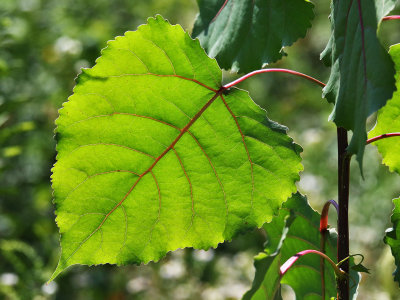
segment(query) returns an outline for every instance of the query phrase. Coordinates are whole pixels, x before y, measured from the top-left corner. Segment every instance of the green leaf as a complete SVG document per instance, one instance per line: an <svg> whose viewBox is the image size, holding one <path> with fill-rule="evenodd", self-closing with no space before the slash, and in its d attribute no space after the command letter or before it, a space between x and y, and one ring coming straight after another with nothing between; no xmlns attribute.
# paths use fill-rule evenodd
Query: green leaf
<svg viewBox="0 0 400 300"><path fill-rule="evenodd" d="M195 22L193 30L193 36L198 37L209 56L216 58L221 67L237 72L250 72L280 59L283 54L282 48L291 45L298 39L305 36L307 29L311 27L311 21L314 17L313 10L313 4L307 0L265 0L261 1L235 0L197 0L200 11Z"/></svg>
<svg viewBox="0 0 400 300"><path fill-rule="evenodd" d="M267 234L267 241L264 251L255 257L254 265L256 269L255 278L251 289L243 296L243 300L251 300L265 299L269 300L280 299L280 284L285 284L291 286L296 295L296 299L321 299L322 284L321 283L321 272L320 257L316 255L307 255L300 258L287 272L280 281L280 266L288 259L297 253L304 250L311 249L320 250L321 240L321 235L319 231L320 214L313 210L309 205L305 197L298 193L284 203L279 215L270 223L263 226ZM336 297L336 284L334 272L331 266L325 262L325 284L326 298L331 297ZM326 235L326 249L325 253L334 261L336 261L337 245L337 234L331 230ZM357 288L360 277L356 272L351 271L350 276L351 295L354 300L357 293ZM353 264L353 258L349 261Z"/></svg>
<svg viewBox="0 0 400 300"><path fill-rule="evenodd" d="M393 94L393 98L387 102L387 104L378 112L377 123L373 130L368 133L370 138L384 134L394 132L400 132L400 44L391 46L389 53L395 63L396 71L396 83L397 91ZM400 174L400 137L393 137L389 138L383 139L374 142L383 158L383 163L388 166L391 171L394 171Z"/></svg>
<svg viewBox="0 0 400 300"><path fill-rule="evenodd" d="M221 71L216 62L208 57L197 40L193 40L180 26L172 26L161 16L149 19L147 24L110 42L93 68L83 70L73 94L60 111L56 132L58 153L52 176L57 218L61 236L62 256L52 279L64 269L73 264L113 264L144 263L161 258L169 251L185 247L207 249L232 238L238 233L270 221L284 202L296 189L295 184L302 169L300 155L301 148L286 135L286 128L266 118L265 112L252 101L247 92L234 88L228 91L221 88Z"/></svg>
<svg viewBox="0 0 400 300"><path fill-rule="evenodd" d="M370 274L369 270L370 270L360 263L360 264L355 265L351 267L351 269L357 272L361 272Z"/></svg>
<svg viewBox="0 0 400 300"><path fill-rule="evenodd" d="M400 219L400 198L398 198L393 200L394 206L393 213L391 217L391 221L393 225L393 228L388 229L385 236L384 241L386 244L390 246L392 254L395 259L395 264L397 268L393 274L394 276L394 280L400 283L400 274L399 270L400 262L400 229L399 225Z"/></svg>
<svg viewBox="0 0 400 300"><path fill-rule="evenodd" d="M323 92L323 96L330 102L335 104L333 111L330 116L330 120L334 121L338 127L353 131L353 135L348 150L352 154L356 154L361 170L366 138L367 140L366 125L367 117L385 105L387 100L391 98L395 87L393 62L387 52L381 45L377 37L377 28L382 18L394 8L396 0L352 1L343 1L333 0L332 5L331 21L332 27L332 34L329 42L321 57L325 63L331 67L331 72L329 80Z"/></svg>

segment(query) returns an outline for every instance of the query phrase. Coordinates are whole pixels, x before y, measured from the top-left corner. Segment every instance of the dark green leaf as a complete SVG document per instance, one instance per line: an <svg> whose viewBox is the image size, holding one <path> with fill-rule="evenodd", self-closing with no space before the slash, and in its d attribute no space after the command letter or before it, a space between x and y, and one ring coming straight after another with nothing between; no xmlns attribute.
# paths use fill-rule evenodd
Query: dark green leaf
<svg viewBox="0 0 400 300"><path fill-rule="evenodd" d="M72 95L61 110L56 129L58 155L52 176L58 226L61 234L62 256L53 277L72 264L122 264L147 262L160 259L169 251L185 247L207 249L232 238L237 233L270 222L283 202L296 190L295 183L302 168L299 155L300 149L287 135L284 127L267 119L264 111L253 102L247 92L235 88L221 93L221 72L215 60L208 58L197 40L193 40L180 26L172 26L159 15L134 32L130 32L110 42L93 68L84 70Z"/></svg>
<svg viewBox="0 0 400 300"><path fill-rule="evenodd" d="M332 33L329 43L321 56L325 63L331 66L331 72L329 80L322 95L330 102L336 104L330 117L338 126L354 132L348 150L351 154L356 154L361 168L365 144L367 138L366 127L366 118L385 105L387 100L391 98L395 88L394 73L394 65L389 55L381 45L377 37L377 28L382 18L392 10L395 4L396 0L352 1L342 1L334 0L332 4L331 22L332 26Z"/></svg>
<svg viewBox="0 0 400 300"><path fill-rule="evenodd" d="M393 98L387 102L387 103L378 113L377 123L373 130L369 132L369 137L372 138L383 134L395 132L400 132L400 43L391 47L389 52L395 64L396 70L396 83L397 91L393 94ZM374 142L383 158L383 163L388 166L391 171L394 171L400 174L400 137L391 137Z"/></svg>
<svg viewBox="0 0 400 300"><path fill-rule="evenodd" d="M369 269L365 267L365 266L361 264L359 264L352 266L351 269L357 272L361 272L370 274Z"/></svg>
<svg viewBox="0 0 400 300"><path fill-rule="evenodd" d="M267 242L264 251L255 257L255 264L256 272L253 284L252 289L245 294L243 300L254 300L263 299L272 300L277 296L280 289L280 284L286 284L292 287L296 295L296 299L321 299L321 272L320 257L315 255L306 255L300 258L283 277L281 282L279 270L281 265L288 259L299 252L308 249L320 250L321 236L319 230L320 215L309 206L306 198L297 193L285 203L284 203L279 215L270 223L263 226L267 234ZM334 272L329 264L325 263L325 275L326 297L336 297L336 284ZM325 253L334 261L336 261L337 243L337 235L332 230L326 233L326 249ZM356 272L351 272L351 278L350 283L352 296L355 300L359 277ZM352 258L350 263L353 264Z"/></svg>
<svg viewBox="0 0 400 300"><path fill-rule="evenodd" d="M279 60L282 56L282 47L289 46L298 39L305 36L307 30L310 26L314 15L312 3L307 0L212 0L198 0L200 12L194 24L193 36L198 37L206 51L211 57L215 57L220 65L226 69L231 69L236 72L248 72L258 69L267 64Z"/></svg>
<svg viewBox="0 0 400 300"><path fill-rule="evenodd" d="M395 259L396 269L394 273L394 280L400 283L400 274L399 270L400 262L400 228L399 224L400 220L400 198L398 198L393 200L394 206L393 213L391 217L391 221L393 225L393 228L391 228L386 231L386 235L384 239L385 243L390 246L392 254Z"/></svg>

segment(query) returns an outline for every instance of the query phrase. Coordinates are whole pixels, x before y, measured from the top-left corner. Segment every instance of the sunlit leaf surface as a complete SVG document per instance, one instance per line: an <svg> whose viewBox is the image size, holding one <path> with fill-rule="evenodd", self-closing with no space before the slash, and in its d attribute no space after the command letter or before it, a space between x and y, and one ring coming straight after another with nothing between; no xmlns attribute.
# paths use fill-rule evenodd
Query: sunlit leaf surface
<svg viewBox="0 0 400 300"><path fill-rule="evenodd" d="M93 68L83 70L73 94L60 111L56 130L58 155L52 176L57 218L61 236L62 256L52 279L68 266L75 264L113 264L144 263L161 258L169 251L185 247L207 249L232 238L237 233L269 222L285 200L296 190L295 183L302 168L299 154L301 150L286 134L286 128L266 118L266 113L252 101L247 92L233 88L228 91L221 89L221 71L216 62L208 57L197 40L193 40L180 26L172 26L160 16L149 19L147 24L110 42Z"/></svg>
<svg viewBox="0 0 400 300"><path fill-rule="evenodd" d="M400 132L400 43L391 47L389 52L395 64L397 74L396 75L396 83L397 91L393 94L393 98L387 102L387 103L378 113L377 123L373 130L368 133L370 138L389 133ZM394 171L400 174L400 137L390 137L373 142L377 147L383 158L383 163L388 166L391 171Z"/></svg>

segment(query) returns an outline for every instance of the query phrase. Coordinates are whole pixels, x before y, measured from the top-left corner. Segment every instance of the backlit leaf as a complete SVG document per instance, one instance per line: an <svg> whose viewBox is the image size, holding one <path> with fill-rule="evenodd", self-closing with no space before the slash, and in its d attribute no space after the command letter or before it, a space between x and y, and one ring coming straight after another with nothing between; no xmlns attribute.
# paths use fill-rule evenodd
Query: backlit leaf
<svg viewBox="0 0 400 300"><path fill-rule="evenodd" d="M394 73L394 65L388 53L381 45L377 36L377 29L381 19L393 9L396 2L395 0L375 0L371 1L349 0L342 1L334 0L332 4L331 22L332 26L332 34L329 42L321 57L325 63L331 67L331 72L329 80L322 95L330 102L335 104L333 111L330 118L338 126L354 132L348 150L352 154L356 154L361 168L367 134L366 129L366 118L385 105L387 100L391 98L395 88Z"/></svg>
<svg viewBox="0 0 400 300"><path fill-rule="evenodd" d="M238 72L248 72L258 69L267 64L278 60L283 56L282 48L291 45L298 39L305 36L307 29L311 27L311 21L314 16L312 3L306 0L197 0L200 11L195 22L193 30L193 36L198 37L209 56L216 58L221 67Z"/></svg>
<svg viewBox="0 0 400 300"><path fill-rule="evenodd" d="M279 267L288 259L300 251L309 249L320 250L321 240L319 229L320 214L313 210L309 205L306 198L298 193L284 203L279 215L270 223L263 226L267 234L267 240L264 251L255 257L254 263L256 270L252 288L244 295L243 300L271 300L280 299L280 284L290 285L296 295L296 299L321 299L322 292L321 273L321 257L311 254L301 257L287 272L280 281ZM336 296L336 284L334 272L331 266L325 262L324 270L326 300ZM332 260L336 262L337 244L337 234L331 230L326 233L326 253ZM352 299L355 299L360 277L353 269L350 273L350 281ZM353 266L353 259L349 261Z"/></svg>
<svg viewBox="0 0 400 300"><path fill-rule="evenodd" d="M160 16L149 19L147 24L110 42L93 68L83 70L73 94L60 111L56 132L58 154L52 177L58 225L60 229L62 252L61 259L52 279L64 269L73 264L113 264L144 263L161 258L169 251L185 247L207 249L232 238L237 233L269 222L285 200L296 190L295 183L302 168L299 154L301 150L286 134L286 128L266 118L265 112L252 101L247 92L235 88L228 90L220 89L222 73L215 60L208 57L197 40L193 40L180 26L172 26Z"/></svg>
<svg viewBox="0 0 400 300"><path fill-rule="evenodd" d="M396 70L396 83L397 91L393 94L393 98L387 102L387 103L378 113L377 123L373 130L369 131L369 137L372 138L383 134L395 132L400 132L400 43L391 47L389 52L395 64ZM400 174L400 137L393 137L389 138L383 139L374 142L383 158L383 163L388 166L391 171L394 171Z"/></svg>

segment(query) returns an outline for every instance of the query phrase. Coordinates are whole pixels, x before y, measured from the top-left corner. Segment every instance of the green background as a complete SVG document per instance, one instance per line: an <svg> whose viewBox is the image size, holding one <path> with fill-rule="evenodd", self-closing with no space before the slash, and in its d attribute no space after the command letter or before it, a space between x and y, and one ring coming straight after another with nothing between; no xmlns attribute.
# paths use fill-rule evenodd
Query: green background
<svg viewBox="0 0 400 300"><path fill-rule="evenodd" d="M261 250L264 239L264 232L256 230L208 252L187 249L171 253L159 263L140 266L117 267L108 265L96 267L73 267L50 285L44 285L56 266L59 255L59 238L54 218L50 180L50 169L55 160L54 121L57 117L57 111L72 92L75 78L81 67L91 67L108 40L129 30L134 30L150 16L160 13L173 24L179 23L190 32L198 9L195 0L113 0L78 1L68 0L1 0L0 5L0 299L88 299L238 299L250 286L253 276L252 257ZM336 199L336 130L334 124L326 121L332 107L321 98L321 90L311 83L284 74L265 74L247 81L239 86L249 90L253 99L267 110L270 118L290 128L289 134L305 149L302 155L305 168L299 186L308 197L314 208L320 210L325 200ZM385 228L390 227L389 218L392 207L391 199L400 195L399 175L392 174L383 166L374 146L368 146L364 158L364 180L362 180L356 163L352 164L352 177L350 215L351 253L363 253L366 257L365 265L372 269L371 274L362 277L359 299L399 299L400 292L391 275L394 267L389 248L382 243ZM316 16L307 37L286 50L288 57L271 66L291 68L327 82L329 71L318 58L330 35L329 1L317 1L315 5ZM400 42L400 21L388 21L382 25L380 36L386 48L391 44ZM225 72L226 82L235 79ZM331 223L335 222L335 215L331 214ZM374 120L372 116L369 127L373 126Z"/></svg>

